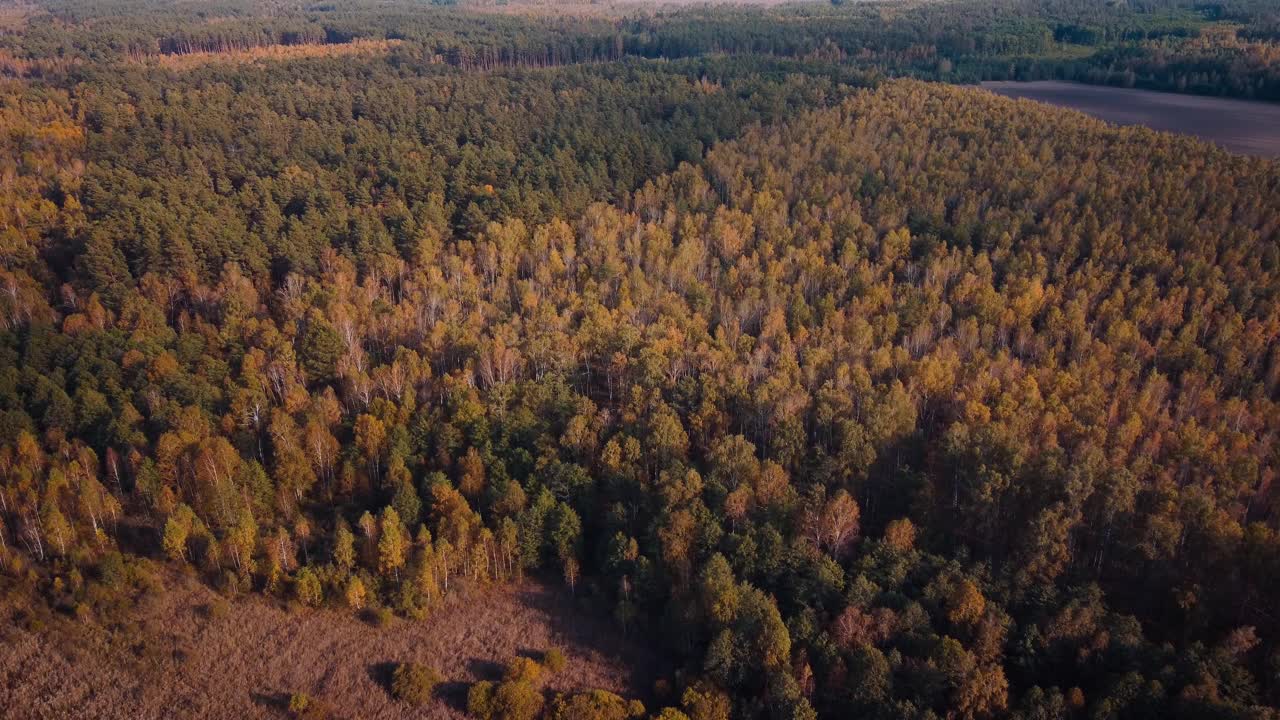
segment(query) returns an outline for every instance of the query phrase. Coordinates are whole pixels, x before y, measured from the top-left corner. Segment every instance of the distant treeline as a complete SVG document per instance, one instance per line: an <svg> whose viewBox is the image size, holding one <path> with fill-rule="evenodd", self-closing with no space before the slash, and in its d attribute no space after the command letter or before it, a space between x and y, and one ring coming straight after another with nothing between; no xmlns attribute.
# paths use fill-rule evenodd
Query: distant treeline
<svg viewBox="0 0 1280 720"><path fill-rule="evenodd" d="M758 55L844 63L885 73L962 82L996 79L1056 78L1176 91L1267 99L1280 98L1277 64L1277 11L1265 3L1193 4L1170 0L1122 5L1093 0L971 2L887 7L879 4L803 5L774 8L689 7L623 16L520 15L474 14L452 7L393 3L370 8L339 2L260 17L234 3L207 6L194 16L184 6L154 8L130 3L86 6L74 0L33 21L22 35L0 39L16 59L68 56L101 59L114 56L236 51L275 45L348 42L358 39L398 39L413 43L428 57L459 68L540 67L615 60L625 56L670 60L719 54Z"/></svg>

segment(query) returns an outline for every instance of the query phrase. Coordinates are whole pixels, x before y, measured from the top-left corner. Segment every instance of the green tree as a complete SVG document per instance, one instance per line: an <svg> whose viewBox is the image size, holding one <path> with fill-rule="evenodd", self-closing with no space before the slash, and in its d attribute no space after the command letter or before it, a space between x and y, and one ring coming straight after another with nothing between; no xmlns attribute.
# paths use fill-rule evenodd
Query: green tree
<svg viewBox="0 0 1280 720"><path fill-rule="evenodd" d="M385 575L394 576L398 583L399 573L406 561L407 543L403 526L398 515L393 507L387 505L379 518L378 563L379 572Z"/></svg>
<svg viewBox="0 0 1280 720"><path fill-rule="evenodd" d="M366 605L368 598L368 594L365 585L359 576L353 575L347 582L344 595L348 607L354 610L362 610Z"/></svg>
<svg viewBox="0 0 1280 720"><path fill-rule="evenodd" d="M308 378L315 383L325 384L333 382L337 377L337 363L344 351L344 345L342 339L319 310L312 310L308 317L300 338L299 349L299 358Z"/></svg>
<svg viewBox="0 0 1280 720"><path fill-rule="evenodd" d="M187 557L187 544L196 518L189 506L180 503L166 521L162 536L162 546L165 553L170 559L186 561Z"/></svg>
<svg viewBox="0 0 1280 720"><path fill-rule="evenodd" d="M319 578L311 568L305 566L299 569L294 581L294 590L296 599L304 606L319 607L323 601L323 590Z"/></svg>
<svg viewBox="0 0 1280 720"><path fill-rule="evenodd" d="M335 533L332 555L334 565L345 573L350 572L354 567L356 558L355 543L355 537L344 521L339 523Z"/></svg>

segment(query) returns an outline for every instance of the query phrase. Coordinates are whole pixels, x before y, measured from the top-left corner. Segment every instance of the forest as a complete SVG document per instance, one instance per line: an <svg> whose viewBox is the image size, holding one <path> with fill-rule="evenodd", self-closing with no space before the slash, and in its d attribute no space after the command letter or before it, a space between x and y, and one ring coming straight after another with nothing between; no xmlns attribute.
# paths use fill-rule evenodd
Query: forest
<svg viewBox="0 0 1280 720"><path fill-rule="evenodd" d="M532 584L654 659L656 679L631 693L602 688L577 647L527 647L485 678L458 675L437 647L373 673L396 716L506 720L663 720L1280 718L1280 162L966 87L975 80L1048 78L1280 101L1280 10L1265 0L1028 0L651 6L374 2L0 0L0 544L0 716L23 718L94 716L24 699L21 643L81 644L126 669L160 661L140 630L139 609L192 581L214 598L202 614L265 606L301 618L360 618L370 633L467 621L458 607ZM262 703L262 717L346 717L346 706L317 680Z"/></svg>

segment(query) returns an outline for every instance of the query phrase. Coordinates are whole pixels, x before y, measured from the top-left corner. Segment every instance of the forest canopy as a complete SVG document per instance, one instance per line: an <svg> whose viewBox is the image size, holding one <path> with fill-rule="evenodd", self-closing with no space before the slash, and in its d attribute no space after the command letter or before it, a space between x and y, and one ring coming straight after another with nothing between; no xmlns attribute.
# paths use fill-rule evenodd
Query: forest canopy
<svg viewBox="0 0 1280 720"><path fill-rule="evenodd" d="M59 619L123 639L130 605L180 568L221 592L425 623L445 599L532 575L604 609L617 633L654 639L674 669L642 704L601 690L545 695L539 678L567 662L562 652L513 660L501 678L472 685L463 704L482 718L1271 718L1280 706L1280 513L1274 486L1280 453L1280 163L935 80L1038 75L1276 100L1276 11L1266 3L866 3L534 13L488 8L334 2L268 12L259 3L55 2L0 13L0 617L34 631ZM388 681L396 698L420 706L445 679L430 667L403 663ZM287 703L300 715L323 705L303 694Z"/></svg>

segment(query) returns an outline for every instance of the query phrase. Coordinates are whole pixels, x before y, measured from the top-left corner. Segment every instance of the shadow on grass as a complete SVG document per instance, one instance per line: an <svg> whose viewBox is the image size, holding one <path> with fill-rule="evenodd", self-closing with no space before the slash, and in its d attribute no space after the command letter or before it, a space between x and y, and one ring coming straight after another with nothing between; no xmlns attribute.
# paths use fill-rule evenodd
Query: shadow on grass
<svg viewBox="0 0 1280 720"><path fill-rule="evenodd" d="M504 672L504 666L497 661L479 658L475 658L467 661L467 669L471 673L479 680L500 681Z"/></svg>
<svg viewBox="0 0 1280 720"><path fill-rule="evenodd" d="M573 662L572 655L587 650L607 657L622 659L629 696L648 702L653 700L654 682L668 669L648 641L653 639L622 633L610 616L609 606L585 595L574 597L526 590L520 593L521 601L544 612L549 620L553 642L577 649L570 656L570 668ZM535 653L520 653L541 661L544 653L541 649Z"/></svg>
<svg viewBox="0 0 1280 720"><path fill-rule="evenodd" d="M281 713L287 712L290 700L290 695L283 693L255 692L249 694L253 702L262 707Z"/></svg>
<svg viewBox="0 0 1280 720"><path fill-rule="evenodd" d="M437 685L433 694L439 700L455 711L462 713L466 713L467 695L472 684L464 681L444 681Z"/></svg>
<svg viewBox="0 0 1280 720"><path fill-rule="evenodd" d="M390 662L381 662L373 664L368 667L368 674L371 680L377 685L388 692L390 692L394 672L398 663Z"/></svg>

